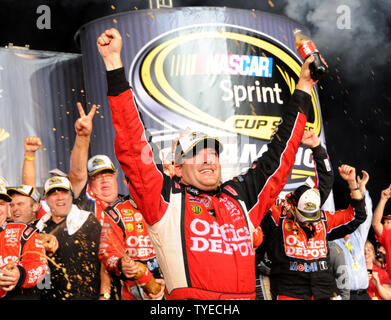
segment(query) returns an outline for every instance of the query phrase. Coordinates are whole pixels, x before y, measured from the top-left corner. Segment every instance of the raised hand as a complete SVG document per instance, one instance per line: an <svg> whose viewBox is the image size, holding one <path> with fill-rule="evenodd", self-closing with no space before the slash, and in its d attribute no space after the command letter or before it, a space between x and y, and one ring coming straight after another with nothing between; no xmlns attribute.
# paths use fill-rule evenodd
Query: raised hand
<svg viewBox="0 0 391 320"><path fill-rule="evenodd" d="M360 187L360 191L364 194L366 191L366 186L369 180L369 173L364 170L362 170L362 179L358 174L357 179L358 180Z"/></svg>
<svg viewBox="0 0 391 320"><path fill-rule="evenodd" d="M345 164L338 167L338 168L341 178L348 182L356 182L356 171L354 167Z"/></svg>
<svg viewBox="0 0 391 320"><path fill-rule="evenodd" d="M38 150L41 148L42 144L41 140L39 137L33 136L28 136L30 137L26 137L24 141L24 149L26 154L28 153L33 154Z"/></svg>
<svg viewBox="0 0 391 320"><path fill-rule="evenodd" d="M297 89L307 92L309 94L313 93L312 92L313 87L315 86L318 81L316 81L311 77L311 73L309 67L309 66L314 60L314 56L309 56L311 57L307 58L302 66L300 75L296 88ZM327 63L326 62L323 58L322 56L320 57L323 63L328 67Z"/></svg>
<svg viewBox="0 0 391 320"><path fill-rule="evenodd" d="M385 200L388 200L391 196L391 183L390 186L386 189L382 190L381 194L381 198Z"/></svg>
<svg viewBox="0 0 391 320"><path fill-rule="evenodd" d="M105 30L98 38L97 41L97 48L101 55L106 66L106 70L108 71L116 69L122 67L122 62L120 56L121 51L123 43L122 38L118 30L113 28Z"/></svg>
<svg viewBox="0 0 391 320"><path fill-rule="evenodd" d="M92 121L94 116L96 112L96 105L94 104L91 108L90 112L86 115L83 108L82 104L78 101L77 106L79 111L80 117L80 118L76 120L75 125L75 129L78 136L90 136L92 131Z"/></svg>
<svg viewBox="0 0 391 320"><path fill-rule="evenodd" d="M309 131L304 132L301 142L302 144L311 148L313 148L319 145L320 145L320 140L318 136L313 130L309 130Z"/></svg>

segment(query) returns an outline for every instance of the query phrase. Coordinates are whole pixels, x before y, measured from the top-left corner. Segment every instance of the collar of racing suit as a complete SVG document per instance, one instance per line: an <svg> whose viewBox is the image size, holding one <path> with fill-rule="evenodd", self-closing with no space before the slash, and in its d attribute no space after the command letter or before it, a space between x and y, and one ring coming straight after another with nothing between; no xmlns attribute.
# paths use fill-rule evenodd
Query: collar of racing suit
<svg viewBox="0 0 391 320"><path fill-rule="evenodd" d="M202 194L208 195L211 196L218 196L221 194L222 190L221 186L218 186L215 190L209 191L204 191L197 188L193 186L185 185L183 185L188 193L194 196L199 196Z"/></svg>

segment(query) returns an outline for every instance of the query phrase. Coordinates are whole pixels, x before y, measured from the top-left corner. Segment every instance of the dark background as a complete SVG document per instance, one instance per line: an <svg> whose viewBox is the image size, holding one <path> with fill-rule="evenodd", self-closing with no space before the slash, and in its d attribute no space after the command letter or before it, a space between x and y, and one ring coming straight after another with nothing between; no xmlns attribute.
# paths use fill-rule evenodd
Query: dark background
<svg viewBox="0 0 391 320"><path fill-rule="evenodd" d="M222 6L236 8L261 10L287 16L307 26L318 48L329 64L329 75L319 83L321 107L328 151L336 174L334 193L337 210L347 206L349 197L345 182L341 180L337 172L337 167L344 163L355 166L358 172L365 169L371 175L368 187L375 207L379 199L381 190L385 189L391 182L391 150L390 146L391 98L390 87L391 37L390 33L391 17L391 0L368 0L332 0L328 1L316 0L242 0L238 1L208 0L201 1L183 0L172 0L173 6ZM84 24L99 17L124 11L145 9L149 9L149 0L50 0L0 0L0 47L12 43L18 46L30 45L30 49L79 53L79 48L74 39L77 30ZM37 8L41 5L48 5L51 11L51 30L41 30L37 28ZM340 29L337 23L344 5L348 7L350 14L350 29Z"/></svg>

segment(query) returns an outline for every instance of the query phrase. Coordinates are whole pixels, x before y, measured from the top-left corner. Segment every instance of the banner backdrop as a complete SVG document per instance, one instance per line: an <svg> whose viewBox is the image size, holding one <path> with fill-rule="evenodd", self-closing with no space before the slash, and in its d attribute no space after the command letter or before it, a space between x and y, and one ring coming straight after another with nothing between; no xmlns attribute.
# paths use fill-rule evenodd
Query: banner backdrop
<svg viewBox="0 0 391 320"><path fill-rule="evenodd" d="M122 57L127 75L146 126L153 136L153 141L160 145L163 159L169 157L173 140L185 129L198 130L219 137L223 142L225 147L221 157L224 180L232 177L247 169L255 159L265 151L274 129L279 122L282 111L294 89L298 79L302 62L296 52L293 31L296 27L309 34L305 27L286 17L258 11L215 7L183 7L169 9L132 11L105 17L86 24L79 31L88 100L100 105L100 111L105 120L100 122L99 130L94 130L95 140L91 142L92 154L105 153L115 158L112 147L114 134L106 94L105 68L96 47L96 39L106 29L114 27L118 29L124 40ZM310 148L300 147L292 173L284 191L290 191L315 174ZM312 93L312 108L306 127L319 133L323 146L325 143L319 99L316 87Z"/></svg>
<svg viewBox="0 0 391 320"><path fill-rule="evenodd" d="M83 81L81 55L77 54L5 48L0 48L0 175L7 181L9 186L17 186L21 184L22 167L24 159L24 139L28 136L39 136L42 141L42 147L36 154L36 182L38 187L42 187L45 181L49 176L49 170L57 168L65 172L69 171L70 152L73 146L75 134L74 127L74 122L78 118L77 101L84 101Z"/></svg>

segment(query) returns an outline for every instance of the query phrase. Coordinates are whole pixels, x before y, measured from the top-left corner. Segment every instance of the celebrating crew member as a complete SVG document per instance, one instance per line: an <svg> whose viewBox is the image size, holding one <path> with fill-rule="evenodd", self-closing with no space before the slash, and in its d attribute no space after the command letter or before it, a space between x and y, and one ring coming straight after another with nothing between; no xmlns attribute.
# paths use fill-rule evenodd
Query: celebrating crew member
<svg viewBox="0 0 391 320"><path fill-rule="evenodd" d="M292 193L287 195L285 200L273 207L262 222L262 229L267 239L267 251L268 257L271 261L271 291L274 299L281 300L329 299L338 294L334 275L330 263L327 241L342 237L353 232L366 218L366 214L364 197L357 186L355 168L347 165L342 165L338 169L341 176L348 184L351 191L351 204L347 209L331 212L319 210L324 200L325 189L331 191L331 186L319 184L319 189L304 185L300 186ZM317 161L318 166L322 161Z"/></svg>
<svg viewBox="0 0 391 320"><path fill-rule="evenodd" d="M256 160L247 173L221 184L221 166L218 158L224 147L218 139L198 132L194 132L180 137L176 148L175 167L176 177L172 178L163 173L163 167L158 155L158 151L146 138L143 125L125 74L121 58L122 38L117 29L112 29L104 31L96 42L107 71L108 93L114 127L116 131L115 142L115 152L125 174L130 180L130 192L149 226L149 232L166 284L165 296L169 299L255 299L255 264L252 234L285 185L294 162L303 134L311 101L311 93L316 82L310 78L309 65L311 58L304 63L296 89L289 103L285 106L281 123L262 157Z"/></svg>
<svg viewBox="0 0 391 320"><path fill-rule="evenodd" d="M40 206L40 196L38 191L33 186L27 185L22 185L15 188L8 188L7 193L11 196L12 200L10 204L11 210L11 217L12 221L17 222L22 222L28 224L33 224L36 220L36 215L39 210Z"/></svg>
<svg viewBox="0 0 391 320"><path fill-rule="evenodd" d="M384 248L386 252L386 269L389 276L391 279L391 214L384 214L385 209L388 201L391 197L391 183L386 189L382 190L379 201L377 205L373 214L372 225L377 239ZM383 223L381 222L383 218Z"/></svg>
<svg viewBox="0 0 391 320"><path fill-rule="evenodd" d="M94 300L98 299L99 292L100 262L98 258L99 242L101 226L93 213L80 209L73 203L72 186L69 180L65 177L54 176L45 181L44 190L45 199L50 209L50 219L41 224L40 223L45 216L41 218L37 225L41 232L47 254L51 256L50 265L50 287L42 290L42 300Z"/></svg>
<svg viewBox="0 0 391 320"><path fill-rule="evenodd" d="M140 212L131 198L124 200L119 200L113 205L108 207L104 210L105 216L101 233L99 257L108 271L114 276L119 276L121 281L121 286L118 291L120 294L120 300L128 300L161 299L164 292L164 281L160 272L155 251L152 245L148 232L148 227L145 220ZM129 274L125 271L127 264L131 265L130 259L138 261L146 265L161 286L160 294L151 295L145 292L142 287L133 279L136 274ZM125 177L128 186L129 181L127 177ZM130 258L128 259L123 259L124 255ZM109 291L105 295L109 297Z"/></svg>
<svg viewBox="0 0 391 320"><path fill-rule="evenodd" d="M75 125L76 136L74 146L71 153L69 179L71 181L75 198L74 203L81 209L88 211L93 212L102 226L104 219L104 209L118 200L124 200L123 196L118 194L117 170L109 157L105 155L96 155L88 159L88 153L93 125L93 119L96 112L96 105L93 105L88 114L85 113L82 104L77 102L77 106L80 117L76 120ZM112 280L102 264L100 278L101 282L100 295L101 300L113 299L117 296L112 287Z"/></svg>
<svg viewBox="0 0 391 320"><path fill-rule="evenodd" d="M6 188L0 184L0 259L0 298L11 299L29 299L23 294L25 289L29 289L34 287L43 279L48 266L45 256L45 250L41 239L35 228L24 223L14 222L7 222L8 203L13 199L7 194Z"/></svg>
<svg viewBox="0 0 391 320"><path fill-rule="evenodd" d="M372 201L368 191L367 191L366 186L369 180L369 174L364 170L362 170L363 178L357 177L361 193L364 194L366 214L366 220L352 233L347 234L344 238L334 240L340 247L344 253L346 265L345 271L348 275L349 281L346 286L349 291L349 300L370 300L370 296L367 292L369 281L365 256L365 245L370 229L373 216L372 205Z"/></svg>

